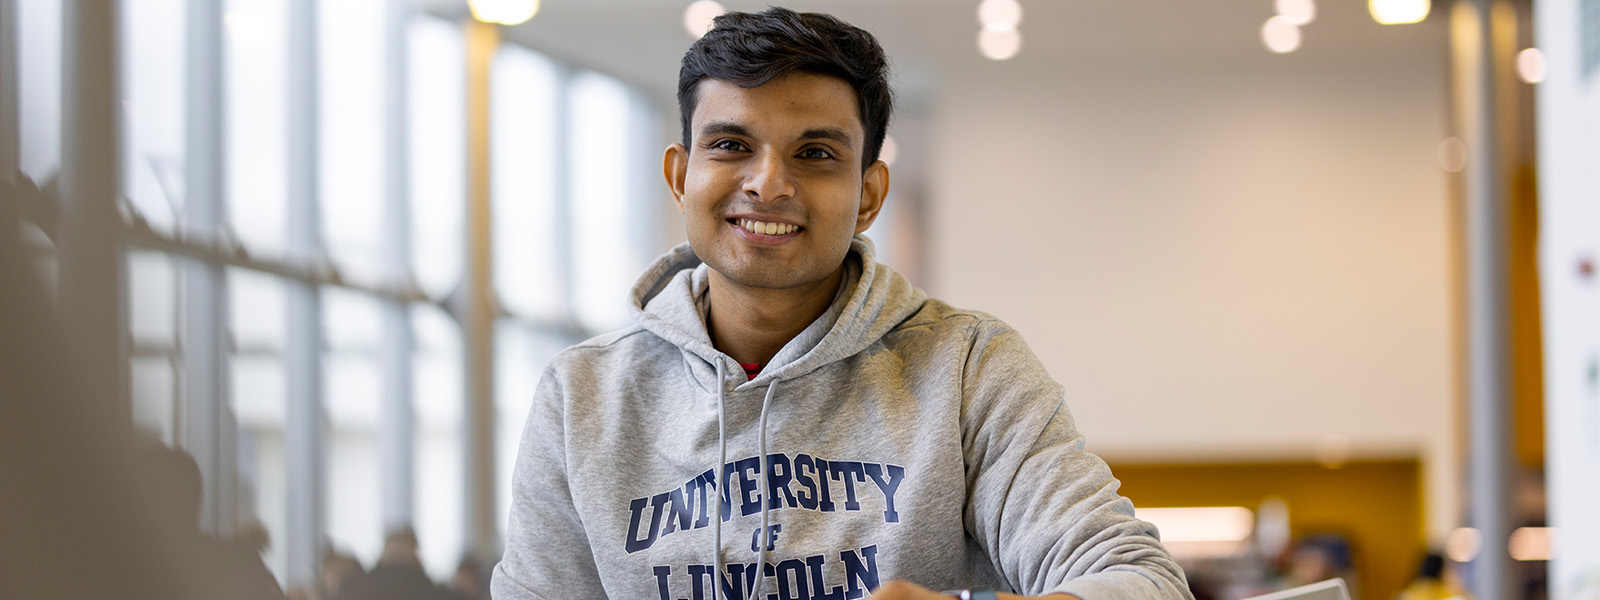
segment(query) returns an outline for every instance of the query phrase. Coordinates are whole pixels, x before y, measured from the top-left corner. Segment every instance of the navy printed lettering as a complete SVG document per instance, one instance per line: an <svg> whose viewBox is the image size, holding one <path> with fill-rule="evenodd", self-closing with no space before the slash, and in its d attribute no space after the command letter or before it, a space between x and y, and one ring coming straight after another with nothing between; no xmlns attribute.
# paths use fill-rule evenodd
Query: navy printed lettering
<svg viewBox="0 0 1600 600"><path fill-rule="evenodd" d="M724 598L743 600L753 593L759 568L757 563L750 563L746 564L727 564L727 577L721 577L721 590Z"/></svg>
<svg viewBox="0 0 1600 600"><path fill-rule="evenodd" d="M764 594L763 600L854 600L862 598L878 587L880 578L877 568L877 545L840 552L838 560L830 570L827 554L787 559L777 563L730 563L720 575L713 565L687 565L688 587L683 589L683 580L671 578L672 566L655 566L651 568L661 600L753 600L756 587L762 585ZM762 578L773 580L771 586L761 584ZM679 593L688 592L687 596L672 594L675 584ZM844 582L837 580L842 573Z"/></svg>
<svg viewBox="0 0 1600 600"><path fill-rule="evenodd" d="M714 578L711 577L715 569L708 565L689 565L687 569L691 580L691 584L692 600L705 600L704 589L702 582L702 577L713 579L714 586Z"/></svg>
<svg viewBox="0 0 1600 600"><path fill-rule="evenodd" d="M735 470L738 476L740 487L740 516L746 516L754 514L760 510L760 496L753 476L760 471L761 466L758 456L736 461Z"/></svg>
<svg viewBox="0 0 1600 600"><path fill-rule="evenodd" d="M728 463L723 466L723 470L720 481L720 491L721 521L726 522L731 519L731 513L732 501L731 497L732 489L731 480L735 463Z"/></svg>
<svg viewBox="0 0 1600 600"><path fill-rule="evenodd" d="M806 557L805 563L810 573L813 593L810 600L844 600L843 587L837 585L827 588L823 578L823 567L825 563L826 556L821 554ZM824 593L824 589L829 590Z"/></svg>
<svg viewBox="0 0 1600 600"><path fill-rule="evenodd" d="M846 491L846 497L845 510L850 511L860 510L860 505L858 501L855 486L855 482L866 482L862 463L851 461L832 461L830 465L830 479L843 479Z"/></svg>
<svg viewBox="0 0 1600 600"><path fill-rule="evenodd" d="M674 489L668 493L668 512L665 525L661 532L661 536L669 535L680 529L690 529L692 516L690 503L693 499L690 495L687 500L683 489Z"/></svg>
<svg viewBox="0 0 1600 600"><path fill-rule="evenodd" d="M715 475L714 470L708 468L703 474L686 484L686 488L693 487L694 491L687 494L691 503L698 496L699 508L698 517L692 527L696 529L705 527L709 522L709 496L710 490L715 488Z"/></svg>
<svg viewBox="0 0 1600 600"><path fill-rule="evenodd" d="M813 475L817 472L811 456L802 453L794 457L793 464L795 475L795 480L805 491L796 493L799 506L808 510L817 510L818 504L818 494L817 485Z"/></svg>
<svg viewBox="0 0 1600 600"><path fill-rule="evenodd" d="M777 593L768 595L769 600L810 600L809 588L806 573L806 564L800 560L794 559L789 559L781 562L776 566ZM791 594L791 583L796 589L796 593Z"/></svg>
<svg viewBox="0 0 1600 600"><path fill-rule="evenodd" d="M899 517L894 504L894 496L897 489L905 477L904 467L894 465L869 463L864 465L867 476L871 478L883 494L885 501L884 520L888 523L899 523ZM884 478L887 471L887 479Z"/></svg>
<svg viewBox="0 0 1600 600"><path fill-rule="evenodd" d="M661 493L648 499L648 503L652 507L650 524L645 530L648 537L642 540L638 538L643 511L647 503L647 498L638 498L630 501L630 524L625 549L628 554L649 548L656 541L661 518L661 507L667 500L669 493Z"/></svg>
<svg viewBox="0 0 1600 600"><path fill-rule="evenodd" d="M822 512L834 512L835 506L831 499L829 479L829 472L831 469L831 464L829 461L819 458L814 459L820 482L820 489L819 510Z"/></svg>
<svg viewBox="0 0 1600 600"><path fill-rule="evenodd" d="M671 572L671 566L654 566L653 573L657 581L659 594L661 600L671 600L668 588L668 577Z"/></svg>
<svg viewBox="0 0 1600 600"><path fill-rule="evenodd" d="M846 566L847 596L850 600L862 598L869 592L879 587L879 581L876 560L877 549L876 545L861 548L859 556L855 551L847 550L841 553L841 558Z"/></svg>
<svg viewBox="0 0 1600 600"><path fill-rule="evenodd" d="M747 517L766 510L802 509L828 513L839 511L862 511L864 489L856 485L871 480L884 501L882 516L885 523L899 523L901 519L895 503L896 492L909 477L903 466L855 461L831 461L805 454L790 455L775 453L761 457L749 457L726 463L722 468L720 482L716 469L708 469L673 489L629 501L629 523L624 546L628 554L651 548L658 539L681 532L710 526L712 498L718 498L723 522L730 522L736 514ZM834 502L833 482L843 482L842 502Z"/></svg>
<svg viewBox="0 0 1600 600"><path fill-rule="evenodd" d="M785 503L789 506L798 506L793 493L789 488L789 484L793 476L791 465L787 456L780 453L767 455L767 486L768 508L774 510L783 508Z"/></svg>

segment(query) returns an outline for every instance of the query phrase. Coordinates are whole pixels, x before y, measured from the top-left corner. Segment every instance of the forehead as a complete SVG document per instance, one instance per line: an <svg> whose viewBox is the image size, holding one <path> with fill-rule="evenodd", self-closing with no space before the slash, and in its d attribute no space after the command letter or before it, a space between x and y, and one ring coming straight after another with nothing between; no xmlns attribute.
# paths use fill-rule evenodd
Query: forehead
<svg viewBox="0 0 1600 600"><path fill-rule="evenodd" d="M852 134L853 139L860 141L863 129L858 111L856 91L846 82L836 77L806 73L792 73L752 88L745 88L724 80L707 78L701 81L697 88L697 101L690 126L696 136L704 124L714 122L736 123L758 132L776 134L791 129L802 130L820 127L835 127Z"/></svg>

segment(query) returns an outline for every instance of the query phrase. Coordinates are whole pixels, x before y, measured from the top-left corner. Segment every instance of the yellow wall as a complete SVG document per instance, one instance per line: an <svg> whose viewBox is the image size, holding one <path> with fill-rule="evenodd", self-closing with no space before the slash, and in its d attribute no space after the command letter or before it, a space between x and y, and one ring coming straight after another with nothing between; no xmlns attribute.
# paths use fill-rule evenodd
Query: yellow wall
<svg viewBox="0 0 1600 600"><path fill-rule="evenodd" d="M1351 462L1335 470L1313 463L1159 465L1112 465L1114 474L1123 482L1122 493L1142 508L1189 506L1243 506L1253 509L1269 497L1278 496L1288 504L1291 531L1295 538L1314 533L1338 533L1350 540L1359 581L1355 590L1360 600L1386 600L1395 596L1410 578L1425 548L1419 461L1409 460Z"/></svg>

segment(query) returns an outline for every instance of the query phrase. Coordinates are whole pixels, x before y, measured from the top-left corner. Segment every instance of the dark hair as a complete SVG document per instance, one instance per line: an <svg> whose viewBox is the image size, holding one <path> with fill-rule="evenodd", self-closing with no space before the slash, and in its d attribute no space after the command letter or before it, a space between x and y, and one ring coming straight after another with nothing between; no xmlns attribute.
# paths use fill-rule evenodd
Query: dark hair
<svg viewBox="0 0 1600 600"><path fill-rule="evenodd" d="M717 17L711 30L689 48L682 60L677 92L684 145L690 147L692 116L698 101L698 83L705 78L723 80L745 88L757 87L782 76L798 72L836 77L849 83L856 93L858 113L866 135L862 165L863 170L878 158L892 113L893 99L888 80L888 64L883 49L871 34L827 14L798 12L774 6L761 13L730 12Z"/></svg>

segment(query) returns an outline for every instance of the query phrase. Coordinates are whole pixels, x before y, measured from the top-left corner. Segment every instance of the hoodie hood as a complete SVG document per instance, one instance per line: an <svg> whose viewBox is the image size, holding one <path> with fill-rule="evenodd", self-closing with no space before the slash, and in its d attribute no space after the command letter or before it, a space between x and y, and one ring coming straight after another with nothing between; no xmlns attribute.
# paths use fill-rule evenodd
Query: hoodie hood
<svg viewBox="0 0 1600 600"><path fill-rule="evenodd" d="M923 307L927 295L888 266L877 263L871 240L857 233L846 256L844 278L829 309L781 349L755 379L739 386L765 386L773 377L791 381L828 364L857 354ZM688 243L681 244L656 260L637 281L630 295L630 311L640 327L680 348L696 381L709 391L717 385L716 363L721 362L727 372L740 372L736 361L713 347L706 323L710 268L698 258Z"/></svg>

